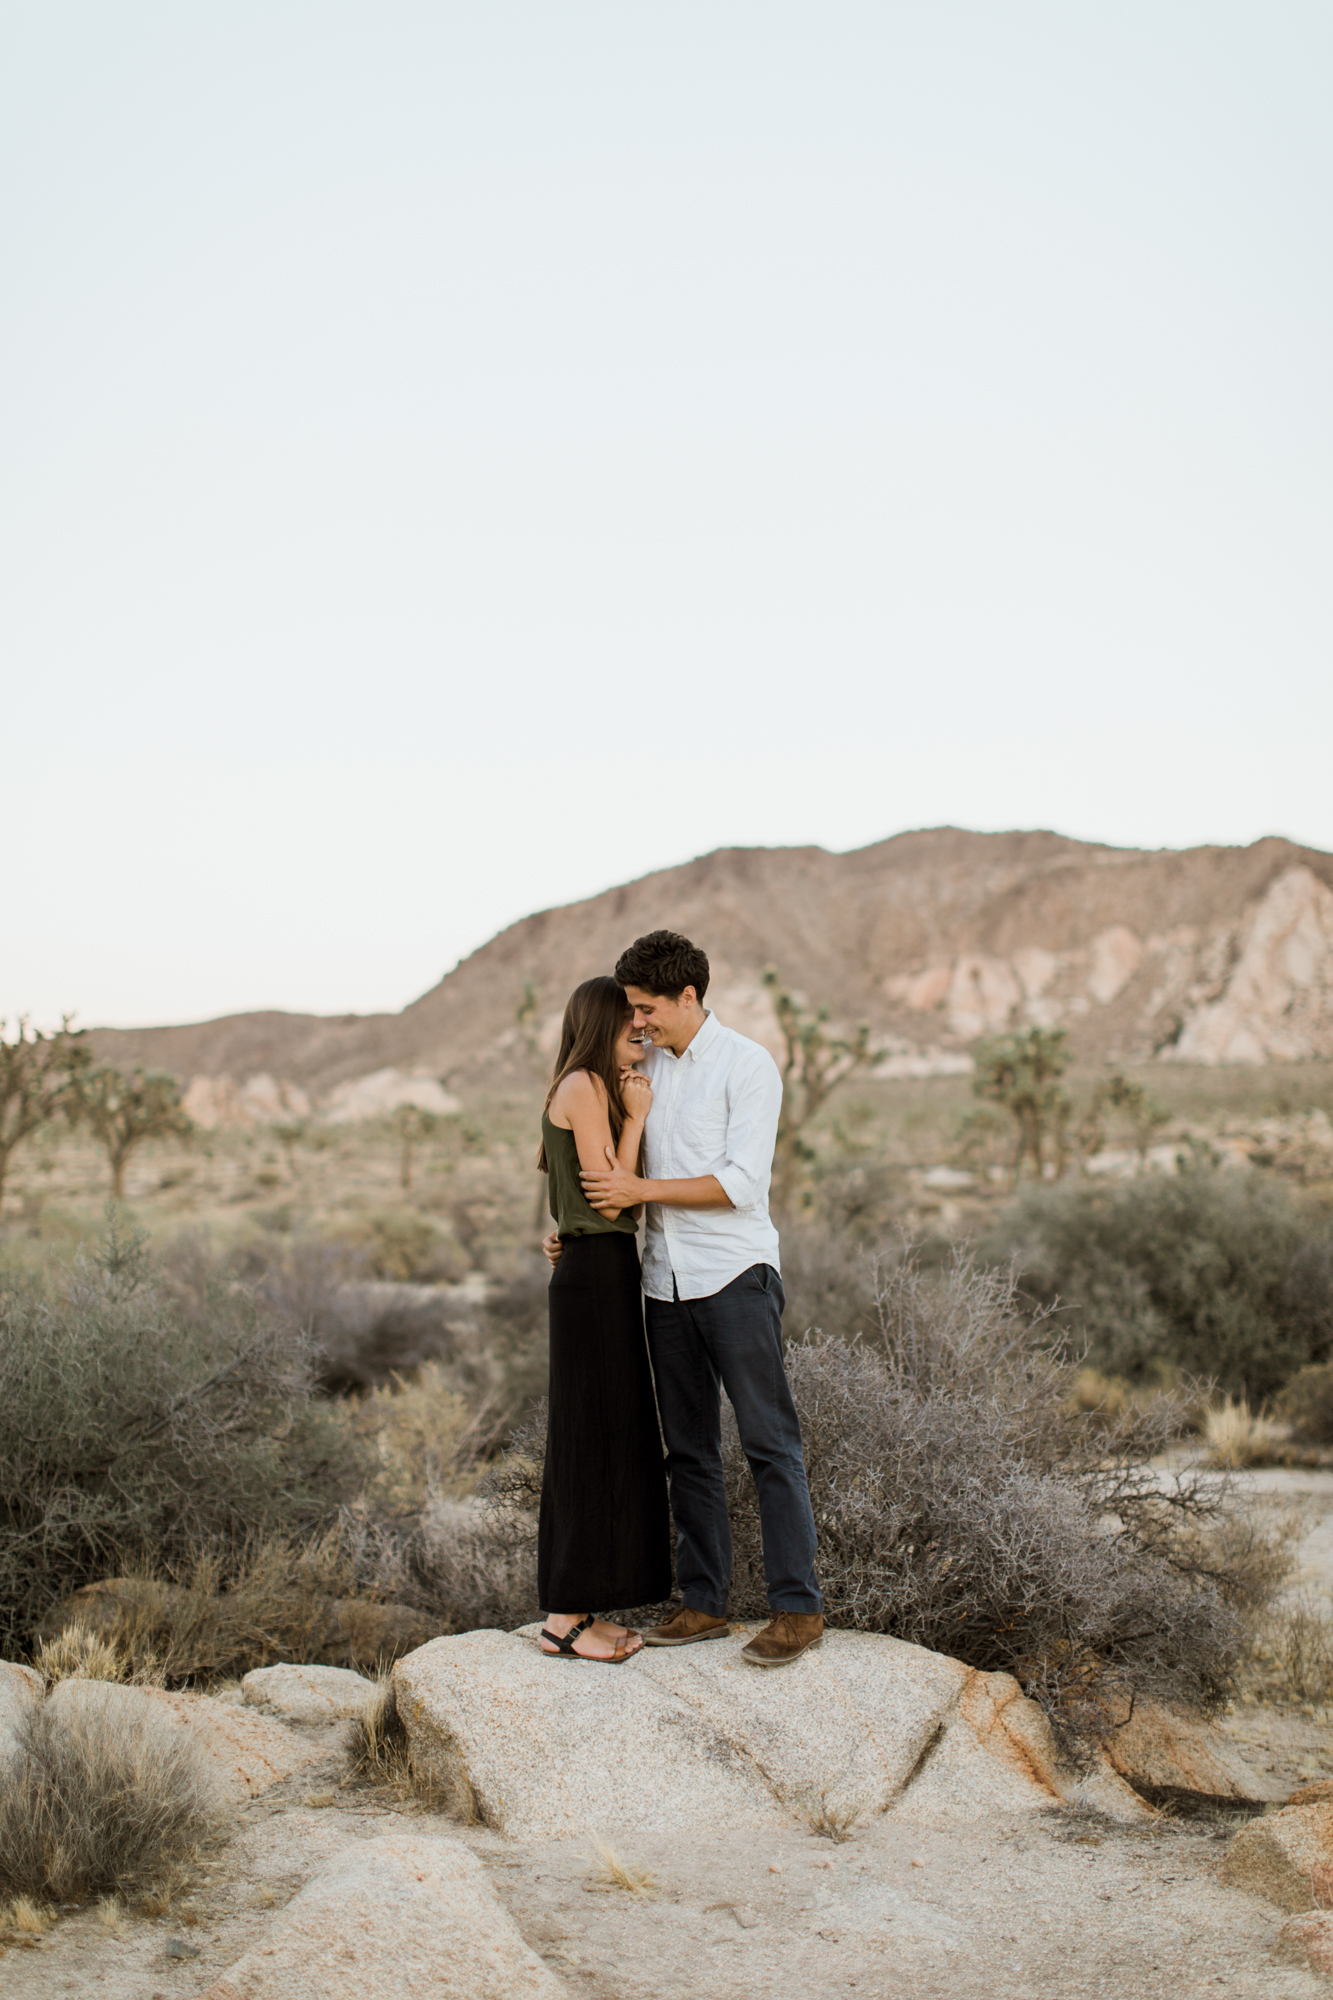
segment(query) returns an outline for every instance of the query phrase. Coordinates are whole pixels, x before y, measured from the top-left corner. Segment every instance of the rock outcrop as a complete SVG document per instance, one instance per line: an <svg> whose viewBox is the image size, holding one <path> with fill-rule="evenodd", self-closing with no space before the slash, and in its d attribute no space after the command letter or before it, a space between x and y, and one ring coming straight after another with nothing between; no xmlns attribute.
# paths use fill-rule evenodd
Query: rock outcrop
<svg viewBox="0 0 1333 2000"><path fill-rule="evenodd" d="M193 1075L183 1096L184 1112L202 1129L234 1128L247 1129L262 1123L302 1120L310 1115L312 1107L309 1094L298 1085L279 1081L261 1070L238 1084L230 1075Z"/></svg>
<svg viewBox="0 0 1333 2000"><path fill-rule="evenodd" d="M25 1712L43 1698L43 1682L33 1670L17 1663L0 1661L0 1766L12 1755L16 1731Z"/></svg>
<svg viewBox="0 0 1333 2000"><path fill-rule="evenodd" d="M1192 1793L1218 1800L1253 1801L1267 1796L1280 1797L1248 1765L1220 1731L1198 1718L1183 1716L1152 1702L1139 1702L1126 1726L1116 1731L1107 1749L1112 1765L1134 1788L1146 1795Z"/></svg>
<svg viewBox="0 0 1333 2000"><path fill-rule="evenodd" d="M1274 1956L1281 1963L1292 1964L1318 1973L1333 1976L1333 1913L1319 1911L1289 1918L1279 1929L1274 1947Z"/></svg>
<svg viewBox="0 0 1333 2000"><path fill-rule="evenodd" d="M320 1724L364 1715L377 1696L377 1684L350 1670L328 1666L281 1663L249 1672L240 1682L245 1703L270 1709L279 1719L300 1724Z"/></svg>
<svg viewBox="0 0 1333 2000"><path fill-rule="evenodd" d="M448 1092L436 1078L428 1074L407 1074L394 1067L387 1067L339 1084L331 1093L327 1101L326 1116L332 1123L348 1123L386 1115L400 1106L411 1106L440 1117L461 1111L461 1102Z"/></svg>
<svg viewBox="0 0 1333 2000"><path fill-rule="evenodd" d="M335 1856L267 1927L261 1940L208 1989L203 2000L328 2000L335 1995L355 1995L357 2000L546 2000L558 2000L566 1989L530 1950L493 1892L482 1865L459 1842L443 1837L396 1835L355 1844Z"/></svg>
<svg viewBox="0 0 1333 2000"><path fill-rule="evenodd" d="M291 1778L303 1768L328 1756L328 1739L293 1730L274 1717L230 1699L190 1691L144 1690L150 1699L167 1707L194 1732L201 1752L223 1794L234 1804L256 1797Z"/></svg>
<svg viewBox="0 0 1333 2000"><path fill-rule="evenodd" d="M1230 1844L1223 1866L1223 1879L1234 1886L1253 1891L1288 1911L1304 1912L1333 1903L1333 1803L1323 1802L1289 1807L1255 1821L1236 1834Z"/></svg>
<svg viewBox="0 0 1333 2000"><path fill-rule="evenodd" d="M981 1674L941 1655L880 1635L831 1631L818 1649L778 1675L757 1673L739 1658L742 1637L704 1647L652 1650L622 1669L546 1658L529 1635L482 1631L438 1640L398 1662L392 1680L415 1768L463 1812L514 1838L561 1837L587 1831L688 1832L703 1822L762 1830L778 1812L797 1819L852 1818L894 1812L932 1822L1050 1805L1074 1793L1127 1820L1149 1810L1105 1762L1081 1782L1061 1770L1047 1721L1007 1674Z"/></svg>

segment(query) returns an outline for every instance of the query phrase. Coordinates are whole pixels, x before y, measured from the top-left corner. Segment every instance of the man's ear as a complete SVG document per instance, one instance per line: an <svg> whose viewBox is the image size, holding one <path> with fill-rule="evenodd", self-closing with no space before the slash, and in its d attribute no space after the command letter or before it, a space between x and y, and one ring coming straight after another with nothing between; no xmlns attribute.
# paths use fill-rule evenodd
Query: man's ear
<svg viewBox="0 0 1333 2000"><path fill-rule="evenodd" d="M697 993L695 988L691 985L687 985L682 990L680 997L680 1004L686 1004L687 996L690 1003L697 1003Z"/></svg>

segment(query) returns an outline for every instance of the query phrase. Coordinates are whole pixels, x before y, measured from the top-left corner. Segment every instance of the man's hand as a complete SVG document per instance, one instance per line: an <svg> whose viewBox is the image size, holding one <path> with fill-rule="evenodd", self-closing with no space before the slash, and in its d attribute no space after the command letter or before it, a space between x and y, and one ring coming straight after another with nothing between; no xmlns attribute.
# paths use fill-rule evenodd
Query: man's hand
<svg viewBox="0 0 1333 2000"><path fill-rule="evenodd" d="M542 1241L541 1248L548 1261L553 1269L557 1266L563 1253L562 1245L557 1231L552 1231Z"/></svg>
<svg viewBox="0 0 1333 2000"><path fill-rule="evenodd" d="M607 1170L593 1173L580 1172L586 1199L597 1212L617 1214L643 1200L643 1184L637 1176L620 1166L611 1147L604 1148L609 1165Z"/></svg>

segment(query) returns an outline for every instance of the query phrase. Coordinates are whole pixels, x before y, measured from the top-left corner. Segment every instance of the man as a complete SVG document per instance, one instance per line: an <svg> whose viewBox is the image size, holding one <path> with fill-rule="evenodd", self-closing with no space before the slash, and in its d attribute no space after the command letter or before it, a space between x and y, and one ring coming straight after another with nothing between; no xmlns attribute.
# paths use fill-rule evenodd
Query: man
<svg viewBox="0 0 1333 2000"><path fill-rule="evenodd" d="M720 1386L728 1395L758 1492L770 1623L741 1652L751 1665L787 1665L823 1636L822 1598L815 1574L816 1537L795 1407L783 1364L778 1237L766 1206L783 1089L777 1067L763 1046L723 1026L703 1005L710 967L704 952L676 932L656 931L636 940L615 965L645 1042L645 1069L655 1093L644 1136L644 1176L626 1172L609 1153L607 1171L582 1175L590 1203L600 1210L648 1203L643 1272L648 1337L666 1446L672 1511L677 1529L677 1579L684 1607L665 1624L645 1635L648 1645L679 1645L726 1637L732 1550L721 1457Z"/></svg>

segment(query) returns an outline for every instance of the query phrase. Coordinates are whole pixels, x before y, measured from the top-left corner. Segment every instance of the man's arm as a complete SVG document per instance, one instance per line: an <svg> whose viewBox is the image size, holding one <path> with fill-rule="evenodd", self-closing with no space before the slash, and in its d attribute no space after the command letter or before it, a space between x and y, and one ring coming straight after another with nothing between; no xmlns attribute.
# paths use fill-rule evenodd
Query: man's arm
<svg viewBox="0 0 1333 2000"><path fill-rule="evenodd" d="M716 1174L684 1179L650 1180L616 1171L582 1174L583 1183L590 1205L604 1213L644 1201L679 1208L702 1210L734 1209L743 1214L760 1207L766 1198L782 1101L782 1081L773 1061L760 1049L729 1087L725 1157Z"/></svg>
<svg viewBox="0 0 1333 2000"><path fill-rule="evenodd" d="M589 1204L600 1213L614 1216L624 1209L641 1202L655 1202L665 1206L702 1210L726 1209L733 1205L720 1181L712 1175L688 1178L652 1180L630 1173L616 1162L611 1148L606 1146L608 1166L604 1173L581 1171L581 1179Z"/></svg>

